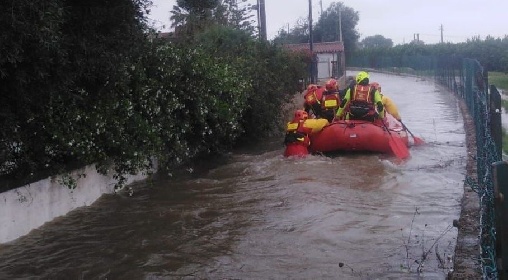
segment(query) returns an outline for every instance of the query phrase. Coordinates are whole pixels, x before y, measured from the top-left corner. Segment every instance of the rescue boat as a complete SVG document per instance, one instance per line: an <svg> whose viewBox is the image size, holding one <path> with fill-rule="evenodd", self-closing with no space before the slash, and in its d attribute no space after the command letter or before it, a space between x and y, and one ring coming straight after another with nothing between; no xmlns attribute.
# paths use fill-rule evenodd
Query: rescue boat
<svg viewBox="0 0 508 280"><path fill-rule="evenodd" d="M323 127L318 131L309 135L310 139L309 151L312 153L347 152L368 152L392 154L400 158L407 158L409 155L408 148L410 144L407 132L404 128L401 122L398 121L392 116L387 113L385 119L373 122L361 120L336 120Z"/></svg>

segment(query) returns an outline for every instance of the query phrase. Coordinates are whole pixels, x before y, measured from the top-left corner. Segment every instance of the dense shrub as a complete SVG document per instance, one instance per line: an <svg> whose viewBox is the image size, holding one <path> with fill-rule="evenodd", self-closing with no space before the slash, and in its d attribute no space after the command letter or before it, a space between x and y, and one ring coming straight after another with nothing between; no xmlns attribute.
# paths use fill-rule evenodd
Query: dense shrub
<svg viewBox="0 0 508 280"><path fill-rule="evenodd" d="M156 40L146 27L143 15L148 1L65 1L54 0L50 1L11 1L0 4L0 25L3 31L0 35L0 89L2 101L0 105L0 178L5 189L92 163L103 173L112 167L120 187L125 181L125 175L151 168L153 158L157 158L163 167L169 167L197 157L227 151L242 138L261 138L277 128L281 106L298 90L298 79L303 76L304 67L299 58L265 42L260 42L244 32L226 28L210 29L190 45L179 46L172 43ZM19 180L7 185L6 180Z"/></svg>
<svg viewBox="0 0 508 280"><path fill-rule="evenodd" d="M34 180L37 176L64 170L70 166L96 162L98 153L101 157L104 149L94 150L100 143L95 142L95 137L85 133L91 130L103 130L116 134L110 128L119 126L105 126L105 112L113 110L114 104L122 97L121 84L125 67L131 64L130 59L142 45L145 26L141 11L146 7L146 1L121 0L113 3L101 1L1 1L0 6L0 88L2 98L0 113L1 132L0 137L0 174L27 181Z"/></svg>
<svg viewBox="0 0 508 280"><path fill-rule="evenodd" d="M154 56L146 56L144 64L146 68L143 92L146 96L139 101L144 102L149 99L151 104L147 106L153 113L150 118L153 129L162 144L156 156L164 163L173 164L201 155L221 152L229 150L243 130L239 123L246 108L246 97L252 85L235 68L224 62L197 49L177 48L171 45L161 45L156 48Z"/></svg>
<svg viewBox="0 0 508 280"><path fill-rule="evenodd" d="M247 94L247 109L243 116L242 122L245 129L244 139L258 139L272 134L281 130L281 107L292 99L297 91L301 90L298 83L299 79L306 76L305 57L300 54L287 52L280 47L270 42L254 40L244 32L219 26L209 29L195 38L196 43L208 53L227 61L242 73L252 86Z"/></svg>

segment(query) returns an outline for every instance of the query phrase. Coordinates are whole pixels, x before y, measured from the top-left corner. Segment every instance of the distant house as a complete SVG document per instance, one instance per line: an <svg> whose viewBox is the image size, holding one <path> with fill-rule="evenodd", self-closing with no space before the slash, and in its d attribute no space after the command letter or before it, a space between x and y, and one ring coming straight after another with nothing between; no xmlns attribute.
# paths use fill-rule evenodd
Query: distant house
<svg viewBox="0 0 508 280"><path fill-rule="evenodd" d="M175 37L173 32L159 32L155 33L152 33L148 34L148 38L150 41L157 40L171 41L174 40Z"/></svg>
<svg viewBox="0 0 508 280"><path fill-rule="evenodd" d="M174 37L174 32L159 32L157 36L158 38L165 39L170 39Z"/></svg>
<svg viewBox="0 0 508 280"><path fill-rule="evenodd" d="M344 52L344 47L343 42L337 41L329 42L313 43L313 52L315 56L316 60L317 68L317 78L320 80L327 79L333 77L337 78L341 76L344 72L345 67ZM310 43L303 43L301 44L285 44L284 47L293 51L306 51L310 52Z"/></svg>

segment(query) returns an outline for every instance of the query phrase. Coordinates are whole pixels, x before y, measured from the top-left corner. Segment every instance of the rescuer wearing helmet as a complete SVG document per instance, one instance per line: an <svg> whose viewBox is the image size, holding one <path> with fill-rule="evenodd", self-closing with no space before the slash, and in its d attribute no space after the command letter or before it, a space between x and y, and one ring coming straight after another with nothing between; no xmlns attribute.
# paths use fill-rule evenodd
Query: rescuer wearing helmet
<svg viewBox="0 0 508 280"><path fill-rule="evenodd" d="M307 90L304 96L304 110L309 114L313 114L316 118L320 118L322 116L322 112L321 101L324 89L321 87L315 84L312 84L308 85Z"/></svg>
<svg viewBox="0 0 508 280"><path fill-rule="evenodd" d="M322 112L322 116L330 122L334 119L335 113L339 107L340 103L340 100L337 80L331 79L326 82L325 86L325 90L322 97L322 103L321 101L323 111Z"/></svg>
<svg viewBox="0 0 508 280"><path fill-rule="evenodd" d="M304 156L309 154L308 148L310 145L310 139L308 135L312 130L311 128L307 128L303 125L308 118L308 115L306 111L300 109L295 111L294 117L292 121L287 123L286 135L285 138L284 143L286 147L284 154L285 157L292 156Z"/></svg>
<svg viewBox="0 0 508 280"><path fill-rule="evenodd" d="M337 80L333 79L328 80L325 84L325 88L327 92L337 92L338 90L338 85Z"/></svg>
<svg viewBox="0 0 508 280"><path fill-rule="evenodd" d="M376 82L372 82L371 85L377 89L380 93L382 98L382 102L384 106L386 113L388 113L393 116L396 120L401 121L401 117L399 113L398 109L396 105L391 98L382 93L380 84Z"/></svg>
<svg viewBox="0 0 508 280"><path fill-rule="evenodd" d="M369 84L369 74L363 70L356 75L356 85L347 89L345 96L341 103L337 112L336 117L340 119L349 119L373 121L377 119L384 119L384 107L382 101L382 97L380 93L376 88Z"/></svg>

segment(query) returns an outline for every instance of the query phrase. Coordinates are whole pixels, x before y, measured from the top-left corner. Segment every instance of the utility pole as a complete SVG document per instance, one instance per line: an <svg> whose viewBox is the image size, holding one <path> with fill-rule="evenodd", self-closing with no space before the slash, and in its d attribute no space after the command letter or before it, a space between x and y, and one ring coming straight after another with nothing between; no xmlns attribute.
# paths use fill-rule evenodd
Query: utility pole
<svg viewBox="0 0 508 280"><path fill-rule="evenodd" d="M314 75L314 66L315 68L314 61L313 42L312 22L312 0L309 0L309 43L311 58L310 76L310 80L312 84L315 84L316 83Z"/></svg>
<svg viewBox="0 0 508 280"><path fill-rule="evenodd" d="M258 29L257 29L259 34L258 34L260 37L261 29L260 10L260 0L257 0L256 10L257 14L257 24Z"/></svg>
<svg viewBox="0 0 508 280"><path fill-rule="evenodd" d="M265 41L267 40L266 18L265 7L265 0L258 0L259 17L260 21L260 38Z"/></svg>
<svg viewBox="0 0 508 280"><path fill-rule="evenodd" d="M343 41L342 32L341 14L342 10L342 6L339 6L339 41L343 42L341 41Z"/></svg>
<svg viewBox="0 0 508 280"><path fill-rule="evenodd" d="M342 7L342 3L340 7L339 5L339 40L341 43L343 47L343 49L341 53L340 66L342 73L340 73L344 76L344 80L346 78L345 57L345 52L343 39L342 32L342 22L341 17ZM337 71L337 74L339 74L339 71ZM339 67L339 65L336 66Z"/></svg>
<svg viewBox="0 0 508 280"><path fill-rule="evenodd" d="M440 27L441 35L441 43L443 43L444 42L443 37L443 26L441 23Z"/></svg>

